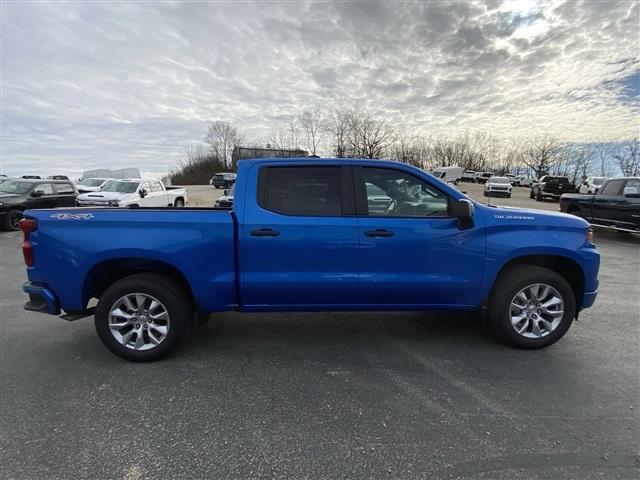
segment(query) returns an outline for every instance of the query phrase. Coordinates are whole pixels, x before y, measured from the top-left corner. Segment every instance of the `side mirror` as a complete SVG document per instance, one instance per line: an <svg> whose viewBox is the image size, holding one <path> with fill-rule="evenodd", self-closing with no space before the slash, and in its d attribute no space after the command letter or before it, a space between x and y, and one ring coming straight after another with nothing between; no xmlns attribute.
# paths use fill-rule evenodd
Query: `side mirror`
<svg viewBox="0 0 640 480"><path fill-rule="evenodd" d="M473 215L474 213L474 207L473 203L469 200L465 199L460 199L452 205L452 215L458 219L458 228L461 230L469 229L474 227Z"/></svg>
<svg viewBox="0 0 640 480"><path fill-rule="evenodd" d="M224 197L225 196L228 196L229 192L228 188L227 190L226 188L223 192Z"/></svg>
<svg viewBox="0 0 640 480"><path fill-rule="evenodd" d="M141 198L144 198L147 194L147 193L146 189L142 188L139 190L139 194Z"/></svg>
<svg viewBox="0 0 640 480"><path fill-rule="evenodd" d="M32 198L33 197L40 197L45 195L45 192L41 190L36 190L31 193Z"/></svg>

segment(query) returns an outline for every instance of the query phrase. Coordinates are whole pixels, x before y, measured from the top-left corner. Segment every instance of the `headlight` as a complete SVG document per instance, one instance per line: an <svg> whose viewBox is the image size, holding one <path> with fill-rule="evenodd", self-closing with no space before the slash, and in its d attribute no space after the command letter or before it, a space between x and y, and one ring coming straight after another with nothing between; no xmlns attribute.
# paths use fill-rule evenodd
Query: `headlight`
<svg viewBox="0 0 640 480"><path fill-rule="evenodd" d="M119 207L119 202L117 201L108 201L108 206L111 207Z"/></svg>

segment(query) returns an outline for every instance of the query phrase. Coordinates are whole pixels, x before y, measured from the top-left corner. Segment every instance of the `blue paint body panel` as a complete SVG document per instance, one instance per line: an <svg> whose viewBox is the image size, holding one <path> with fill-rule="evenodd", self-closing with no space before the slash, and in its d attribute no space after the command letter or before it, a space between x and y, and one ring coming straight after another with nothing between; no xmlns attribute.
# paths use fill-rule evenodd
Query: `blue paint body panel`
<svg viewBox="0 0 640 480"><path fill-rule="evenodd" d="M599 255L594 245L585 240L588 224L580 218L559 213L483 206L475 201L474 227L461 231L456 218L399 218L358 216L322 217L288 216L265 210L258 203L258 171L262 166L321 165L384 166L401 170L421 178L448 195L452 203L467 196L423 171L404 164L375 160L299 159L264 159L239 162L233 212L205 209L94 209L28 210L24 216L38 219L38 229L31 235L36 265L27 269L30 282L52 291L65 311L83 311L90 299L88 279L103 262L135 261L144 267L144 261L165 265L180 272L187 281L199 309L205 312L230 310L267 311L475 309L485 302L501 269L509 262L524 256L552 255L575 261L584 274L585 294L577 300L580 308L588 308L596 298ZM382 227L395 232L391 238L366 237L364 232ZM280 231L277 237L257 237L250 234L251 230L271 228Z"/></svg>

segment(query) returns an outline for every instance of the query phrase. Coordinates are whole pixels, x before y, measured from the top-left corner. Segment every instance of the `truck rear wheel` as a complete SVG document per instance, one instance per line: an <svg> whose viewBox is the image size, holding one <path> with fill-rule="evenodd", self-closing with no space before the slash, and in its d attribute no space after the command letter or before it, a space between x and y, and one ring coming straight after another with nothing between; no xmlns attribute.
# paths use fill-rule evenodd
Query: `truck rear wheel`
<svg viewBox="0 0 640 480"><path fill-rule="evenodd" d="M171 354L184 339L190 327L193 314L192 302L182 287L172 280L161 275L151 274L135 274L118 281L108 288L101 297L97 306L95 317L95 325L98 335L105 346L113 353L128 360L138 362L158 360Z"/></svg>
<svg viewBox="0 0 640 480"><path fill-rule="evenodd" d="M499 277L489 303L488 315L491 326L497 337L506 344L516 348L535 349L547 347L562 338L572 324L576 311L575 295L569 283L559 274L546 268L529 265L522 265L508 270Z"/></svg>

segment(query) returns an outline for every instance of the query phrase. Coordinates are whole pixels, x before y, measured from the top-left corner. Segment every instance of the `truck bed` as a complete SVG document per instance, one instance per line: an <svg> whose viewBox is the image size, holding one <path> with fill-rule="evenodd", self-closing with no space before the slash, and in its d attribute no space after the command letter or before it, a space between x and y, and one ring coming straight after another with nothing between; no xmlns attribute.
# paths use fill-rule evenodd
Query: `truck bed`
<svg viewBox="0 0 640 480"><path fill-rule="evenodd" d="M140 258L150 259L140 267L181 271L181 279L201 302L202 310L232 308L236 303L235 289L234 220L231 211L197 208L174 209L170 208L70 208L51 210L27 210L24 217L37 219L40 227L31 236L38 268L27 268L29 280L34 283L43 282L38 276L44 272L64 272L64 275L49 276L46 281L58 296L61 307L67 311L83 311L95 292L95 288L110 269L124 268L125 264L138 262ZM81 291L76 285L83 285Z"/></svg>

